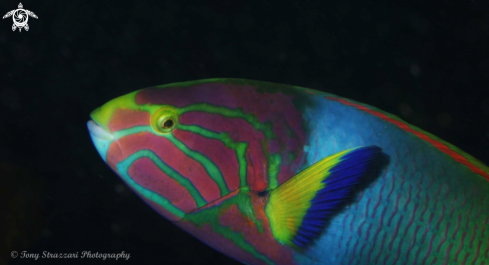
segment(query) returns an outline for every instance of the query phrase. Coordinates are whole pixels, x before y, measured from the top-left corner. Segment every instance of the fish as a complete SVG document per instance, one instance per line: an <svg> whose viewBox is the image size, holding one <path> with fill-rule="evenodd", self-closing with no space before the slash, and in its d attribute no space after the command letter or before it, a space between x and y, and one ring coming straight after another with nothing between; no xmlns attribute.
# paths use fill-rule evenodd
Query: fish
<svg viewBox="0 0 489 265"><path fill-rule="evenodd" d="M477 159L437 137L377 108L331 94L302 87L242 79L216 78L156 86L138 90L111 100L93 111L87 125L93 144L103 160L137 194L158 213L209 246L244 264L489 264L489 214L487 201L489 193L489 168Z"/></svg>

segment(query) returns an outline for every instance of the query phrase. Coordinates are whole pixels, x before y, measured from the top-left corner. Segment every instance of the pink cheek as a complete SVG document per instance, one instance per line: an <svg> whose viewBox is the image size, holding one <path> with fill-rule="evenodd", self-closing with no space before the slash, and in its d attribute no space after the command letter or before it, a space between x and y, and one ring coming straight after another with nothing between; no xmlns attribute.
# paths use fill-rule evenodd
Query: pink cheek
<svg viewBox="0 0 489 265"><path fill-rule="evenodd" d="M112 132L136 126L144 126L150 124L150 115L147 111L142 111L126 109L116 109L112 115L108 125L109 130Z"/></svg>

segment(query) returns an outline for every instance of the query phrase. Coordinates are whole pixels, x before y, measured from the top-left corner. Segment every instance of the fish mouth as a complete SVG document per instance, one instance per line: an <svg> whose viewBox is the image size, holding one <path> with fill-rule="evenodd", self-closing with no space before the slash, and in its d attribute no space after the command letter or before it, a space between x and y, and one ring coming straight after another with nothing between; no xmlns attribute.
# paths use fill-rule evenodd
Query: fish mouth
<svg viewBox="0 0 489 265"><path fill-rule="evenodd" d="M87 127L89 131L92 136L101 140L110 141L114 140L114 136L109 132L103 128L93 120L89 120L87 123Z"/></svg>

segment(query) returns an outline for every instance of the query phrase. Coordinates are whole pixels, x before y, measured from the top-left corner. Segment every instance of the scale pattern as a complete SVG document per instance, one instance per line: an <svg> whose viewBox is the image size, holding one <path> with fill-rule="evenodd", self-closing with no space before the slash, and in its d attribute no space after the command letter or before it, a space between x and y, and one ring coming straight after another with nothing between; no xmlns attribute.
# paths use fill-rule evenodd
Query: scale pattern
<svg viewBox="0 0 489 265"><path fill-rule="evenodd" d="M308 150L308 159L311 164L319 158L356 146L375 145L381 147L388 158L388 162L378 178L356 197L356 202L339 214L310 254L330 252L321 262L328 261L334 264L489 264L489 234L486 230L489 220L489 214L484 206L489 190L488 182L466 165L456 162L452 156L442 152L437 147L391 122L381 118L383 113L370 107L365 111L363 105L333 96L328 96L326 100L318 99L319 107L309 112L311 119L316 121L311 140L316 145ZM303 257L298 257L299 262L311 263Z"/></svg>

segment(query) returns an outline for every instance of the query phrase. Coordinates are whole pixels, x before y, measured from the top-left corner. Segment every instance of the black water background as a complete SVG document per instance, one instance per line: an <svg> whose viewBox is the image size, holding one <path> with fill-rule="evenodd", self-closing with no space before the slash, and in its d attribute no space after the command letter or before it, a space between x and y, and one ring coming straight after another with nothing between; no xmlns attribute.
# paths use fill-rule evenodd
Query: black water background
<svg viewBox="0 0 489 265"><path fill-rule="evenodd" d="M128 261L105 260L104 263L169 264L235 264L235 262L202 244L163 219L148 207L119 180L101 160L92 145L85 126L90 111L116 96L152 85L214 77L237 77L297 85L322 90L367 103L399 116L410 123L436 135L468 152L485 163L489 163L489 51L489 2L483 1L285 1L274 3L263 1L79 1L23 1L24 7L36 13L40 19L29 18L30 31L11 32L11 18L0 21L0 158L3 168L17 168L17 172L0 176L0 193L9 194L1 204L4 210L2 226L12 237L2 243L0 261L14 264L59 263L67 264L102 262L98 259L48 260L11 259L10 251L70 253L86 251L109 253L131 253ZM18 1L0 1L0 13L16 8Z"/></svg>

